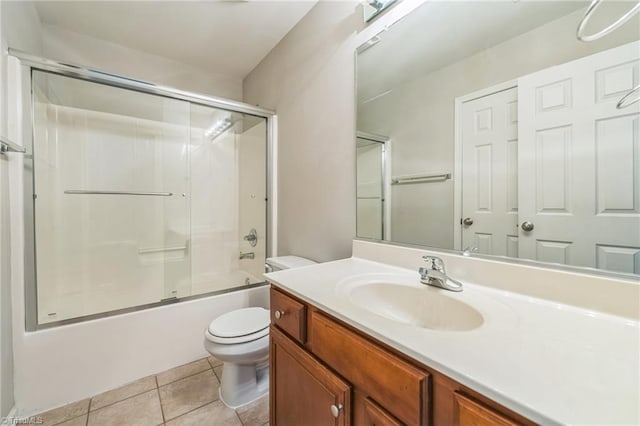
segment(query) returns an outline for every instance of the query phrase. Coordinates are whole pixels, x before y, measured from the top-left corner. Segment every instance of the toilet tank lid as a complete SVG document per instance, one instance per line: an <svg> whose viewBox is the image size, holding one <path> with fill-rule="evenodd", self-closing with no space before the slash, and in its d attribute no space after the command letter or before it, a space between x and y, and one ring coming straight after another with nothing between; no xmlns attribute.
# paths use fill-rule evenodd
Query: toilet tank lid
<svg viewBox="0 0 640 426"><path fill-rule="evenodd" d="M318 263L311 260L304 258L296 256L282 256L278 257L272 257L266 259L266 263L271 266L280 269L288 269L312 265Z"/></svg>

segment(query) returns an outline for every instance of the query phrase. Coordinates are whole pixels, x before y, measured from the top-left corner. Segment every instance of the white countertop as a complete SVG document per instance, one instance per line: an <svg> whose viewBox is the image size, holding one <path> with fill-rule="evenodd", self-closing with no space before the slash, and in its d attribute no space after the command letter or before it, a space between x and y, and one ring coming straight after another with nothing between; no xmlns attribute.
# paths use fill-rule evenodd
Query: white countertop
<svg viewBox="0 0 640 426"><path fill-rule="evenodd" d="M445 292L447 296L464 302L478 310L484 318L483 326L469 331L436 331L399 323L359 307L348 300L341 281L364 274L374 277L386 274L420 286L417 272L357 258L343 260L266 274L267 279L275 285L308 302L362 331L536 422L546 424L640 425L640 326L635 320L600 313L465 282L462 293Z"/></svg>

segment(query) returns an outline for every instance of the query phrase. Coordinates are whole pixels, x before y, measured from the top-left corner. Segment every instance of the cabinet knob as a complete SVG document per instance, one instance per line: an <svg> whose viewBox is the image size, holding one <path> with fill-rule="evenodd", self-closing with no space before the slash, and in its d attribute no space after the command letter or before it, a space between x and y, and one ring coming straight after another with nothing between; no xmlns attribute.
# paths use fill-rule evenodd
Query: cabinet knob
<svg viewBox="0 0 640 426"><path fill-rule="evenodd" d="M337 418L340 414L343 409L344 408L342 404L338 404L338 405L333 404L332 406L331 404L331 412L334 417Z"/></svg>
<svg viewBox="0 0 640 426"><path fill-rule="evenodd" d="M285 312L283 311L276 310L274 315L276 319L281 319L285 314Z"/></svg>

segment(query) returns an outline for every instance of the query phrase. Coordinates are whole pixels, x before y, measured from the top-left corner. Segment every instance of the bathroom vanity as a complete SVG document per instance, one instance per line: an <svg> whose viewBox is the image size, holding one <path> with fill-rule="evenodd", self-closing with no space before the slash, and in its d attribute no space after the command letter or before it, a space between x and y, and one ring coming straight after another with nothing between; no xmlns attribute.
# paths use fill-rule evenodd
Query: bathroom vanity
<svg viewBox="0 0 640 426"><path fill-rule="evenodd" d="M638 420L638 319L619 316L539 297L526 289L529 280L540 281L543 273L558 275L558 271L529 270L510 291L463 280L464 290L458 293L420 285L417 271L358 257L266 275L271 285L271 339L270 348L271 424L404 425L635 424ZM467 269L477 273L478 266L503 268L495 263L458 256ZM387 250L405 251L385 258L405 258L408 263L423 250L388 246ZM637 283L630 282L618 290L610 286L613 299L628 291L637 293ZM380 244L355 242L354 256ZM598 293L585 277L580 277L584 290ZM453 272L460 266L448 256ZM502 275L514 277L509 270L502 268Z"/></svg>
<svg viewBox="0 0 640 426"><path fill-rule="evenodd" d="M271 330L271 424L278 425L308 424L363 425L393 426L398 425L462 424L471 425L510 425L534 423L440 373L429 366L418 362L364 333L360 332L313 305L300 300L276 287L271 288L272 325Z"/></svg>

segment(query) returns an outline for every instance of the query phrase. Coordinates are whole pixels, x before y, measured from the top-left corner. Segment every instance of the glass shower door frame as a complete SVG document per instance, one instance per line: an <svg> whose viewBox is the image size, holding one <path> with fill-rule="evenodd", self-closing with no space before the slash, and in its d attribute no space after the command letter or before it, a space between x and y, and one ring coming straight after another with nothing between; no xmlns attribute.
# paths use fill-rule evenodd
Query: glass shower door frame
<svg viewBox="0 0 640 426"><path fill-rule="evenodd" d="M174 99L262 118L266 119L266 217L267 231L265 236L267 257L276 252L276 241L274 237L276 222L274 180L274 147L276 115L274 111L235 101L198 94L129 78L93 69L42 58L9 48L10 61L17 60L16 74L14 78L21 103L18 107L21 120L20 129L26 150L24 157L23 174L24 260L25 327L27 331L32 331L150 308L237 290L236 288L180 298L164 300L148 304L94 314L42 324L38 324L35 217L34 162L33 154L34 136L33 126L35 117L32 93L32 74L34 70L49 72L64 76L105 85ZM264 285L264 282L242 287L244 289Z"/></svg>

